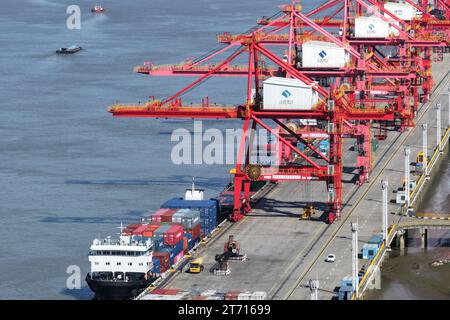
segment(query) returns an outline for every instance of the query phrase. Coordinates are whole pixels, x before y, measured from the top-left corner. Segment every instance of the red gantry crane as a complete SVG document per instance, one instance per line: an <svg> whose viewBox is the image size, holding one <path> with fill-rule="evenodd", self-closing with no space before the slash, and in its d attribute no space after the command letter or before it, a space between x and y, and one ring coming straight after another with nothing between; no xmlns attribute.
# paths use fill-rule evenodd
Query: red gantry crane
<svg viewBox="0 0 450 320"><path fill-rule="evenodd" d="M372 128L377 128L376 139L385 140L389 127L399 130L411 127L420 101L426 102L433 86L431 71L432 60L439 60L441 53L449 47L449 1L409 1L402 3L367 0L331 0L306 13L298 0L280 7L280 11L272 17L263 17L250 32L238 35L225 33L216 37L222 47L202 57L176 65L157 66L147 62L135 68L135 72L155 76L193 76L198 78L189 85L164 100L152 100L143 105L113 105L109 110L114 116L123 117L218 119L242 119L244 135L240 143L234 175L234 208L230 220L237 221L250 211L250 181L324 181L327 189L327 222L331 224L342 211L342 147L344 138L356 139L358 178L356 183L361 184L368 179L371 171L371 152ZM183 104L182 95L211 77L247 77L246 100L240 106L211 104L206 96L199 105ZM265 129L277 138L280 143L276 167L250 162L250 155L254 148L262 148L271 146L254 146L254 131L257 127ZM275 104L269 93L271 83L300 85L311 100L300 105L289 105L289 92ZM328 139L329 152L320 152L313 139ZM292 125L300 119L320 122L322 126L313 128L308 125ZM233 64L237 59L247 60L245 65ZM301 161L292 162L294 153ZM224 60L215 61L230 52ZM273 122L273 126L267 124L268 119ZM300 151L299 143L306 147Z"/></svg>

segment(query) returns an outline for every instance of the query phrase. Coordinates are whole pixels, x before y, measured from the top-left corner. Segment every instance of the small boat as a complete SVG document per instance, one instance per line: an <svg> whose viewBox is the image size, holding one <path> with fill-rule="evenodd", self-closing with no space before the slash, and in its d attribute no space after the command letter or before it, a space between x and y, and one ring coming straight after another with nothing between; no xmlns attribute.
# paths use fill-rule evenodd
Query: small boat
<svg viewBox="0 0 450 320"><path fill-rule="evenodd" d="M74 45L69 47L64 47L60 48L57 50L56 51L57 54L72 54L77 52L83 49L81 47L77 45Z"/></svg>
<svg viewBox="0 0 450 320"><path fill-rule="evenodd" d="M96 13L102 13L106 10L101 6L99 5L95 5L91 10L91 12Z"/></svg>

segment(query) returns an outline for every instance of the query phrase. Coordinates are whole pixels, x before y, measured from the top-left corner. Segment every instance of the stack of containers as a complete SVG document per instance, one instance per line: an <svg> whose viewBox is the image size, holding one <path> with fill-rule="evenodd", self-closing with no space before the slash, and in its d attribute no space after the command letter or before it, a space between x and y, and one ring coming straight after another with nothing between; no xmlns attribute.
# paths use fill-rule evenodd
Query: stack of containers
<svg viewBox="0 0 450 320"><path fill-rule="evenodd" d="M162 273L161 270L161 263L160 259L156 258L152 258L153 268L152 267L152 272L158 275L160 275Z"/></svg>
<svg viewBox="0 0 450 320"><path fill-rule="evenodd" d="M154 251L161 251L161 250L164 245L163 240L164 234L170 227L171 226L167 224L163 224L165 225L162 225L157 229L153 231L153 235Z"/></svg>
<svg viewBox="0 0 450 320"><path fill-rule="evenodd" d="M218 221L217 222L218 217L219 209L218 201L216 199L206 200L184 200L181 198L172 198L162 205L161 208L180 209L188 209L196 211L199 211L200 219L200 231L203 236L210 234L212 230L216 228ZM174 214L174 216L179 217L179 215Z"/></svg>
<svg viewBox="0 0 450 320"><path fill-rule="evenodd" d="M167 252L169 255L169 259L170 265L172 265L179 261L178 260L182 258L184 253L183 250L183 241L182 239L174 246L164 246L159 248L160 253L161 252Z"/></svg>
<svg viewBox="0 0 450 320"><path fill-rule="evenodd" d="M132 235L134 230L140 226L140 224L131 224L127 226L122 232L123 235Z"/></svg>
<svg viewBox="0 0 450 320"><path fill-rule="evenodd" d="M158 210L151 215L151 219L153 223L170 222L171 222L171 217L175 211L169 209L163 208Z"/></svg>
<svg viewBox="0 0 450 320"><path fill-rule="evenodd" d="M161 209L166 211L161 215L161 222L164 223L172 223L172 216L178 211L174 209Z"/></svg>
<svg viewBox="0 0 450 320"><path fill-rule="evenodd" d="M159 274L163 273L170 268L170 264L169 253L167 252L153 252L152 260L154 265L156 264L159 265L159 272L154 271L154 272Z"/></svg>
<svg viewBox="0 0 450 320"><path fill-rule="evenodd" d="M143 236L143 232L150 226L147 224L142 224L140 225L132 231L132 235Z"/></svg>
<svg viewBox="0 0 450 320"><path fill-rule="evenodd" d="M153 237L154 235L154 231L158 229L160 226L161 225L153 224L149 224L146 229L142 232L142 236L145 237Z"/></svg>

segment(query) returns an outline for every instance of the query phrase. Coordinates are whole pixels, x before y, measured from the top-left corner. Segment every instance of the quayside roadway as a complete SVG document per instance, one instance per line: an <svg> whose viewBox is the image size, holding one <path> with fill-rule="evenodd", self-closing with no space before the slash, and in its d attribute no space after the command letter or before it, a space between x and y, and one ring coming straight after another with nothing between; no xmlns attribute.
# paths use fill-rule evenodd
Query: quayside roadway
<svg viewBox="0 0 450 320"><path fill-rule="evenodd" d="M403 147L408 144L411 148L411 163L422 148L422 123L428 123L428 146L430 155L436 144L436 103L442 103L442 133L447 127L448 93L447 89L450 83L450 56L445 56L443 62L434 64L433 74L437 85L429 103L422 106L415 121L417 126L404 132L390 132L385 141L380 141L378 149L373 156L374 169L368 182L359 188L355 183L356 173L356 153L352 150L353 140L345 140L343 156L344 176L344 207L341 217L330 226L316 219L323 213L319 210L311 221L303 221L299 219L304 202L309 200L305 197L305 186L301 183L295 182L281 183L260 200L250 214L237 223L224 226L223 231L198 251L196 255L203 258L206 270L199 274L175 273L161 286L165 288L175 288L193 292L213 289L221 292L234 291L266 291L269 299L309 299L310 291L307 284L310 279L318 279L320 284L319 299L334 299L337 295L336 289L343 277L351 275L351 233L349 223L359 221L359 248L375 233L381 233L382 223L381 193L380 182L383 178L389 181L389 200L395 199L396 195L392 192L401 186L404 172L404 158ZM218 276L208 271L215 263L215 255L223 252L223 246L231 234L240 243L242 252L248 255L247 261L238 263L230 262L231 274L226 276ZM319 201L326 201L325 183L311 182L312 200ZM413 218L390 214L389 225ZM336 262L327 264L324 259L330 253L336 254ZM396 212L399 205L389 202L388 212Z"/></svg>

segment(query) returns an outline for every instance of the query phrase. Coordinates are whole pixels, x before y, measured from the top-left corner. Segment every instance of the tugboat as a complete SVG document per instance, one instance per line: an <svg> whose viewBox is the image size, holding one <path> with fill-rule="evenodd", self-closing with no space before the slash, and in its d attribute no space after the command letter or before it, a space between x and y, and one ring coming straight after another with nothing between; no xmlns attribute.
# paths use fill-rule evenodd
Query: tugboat
<svg viewBox="0 0 450 320"><path fill-rule="evenodd" d="M103 240L95 239L90 247L89 260L91 264L91 272L86 275L86 281L92 291L94 292L97 299L128 299L133 298L140 294L143 290L156 280L158 276L152 273L153 266L152 259L153 244L150 238L143 238L139 236L131 236L123 235L122 230L119 240L114 241L109 237Z"/></svg>
<svg viewBox="0 0 450 320"><path fill-rule="evenodd" d="M91 12L96 13L101 13L105 12L105 10L102 6L98 5L95 5L91 10Z"/></svg>
<svg viewBox="0 0 450 320"><path fill-rule="evenodd" d="M60 48L57 50L56 51L57 54L72 54L77 52L83 49L81 47L77 45L74 45L69 47L64 47Z"/></svg>

